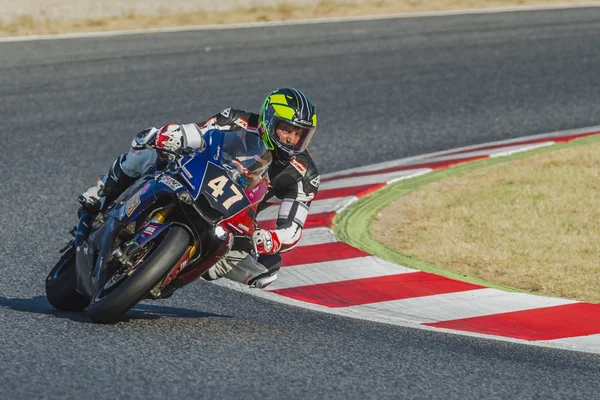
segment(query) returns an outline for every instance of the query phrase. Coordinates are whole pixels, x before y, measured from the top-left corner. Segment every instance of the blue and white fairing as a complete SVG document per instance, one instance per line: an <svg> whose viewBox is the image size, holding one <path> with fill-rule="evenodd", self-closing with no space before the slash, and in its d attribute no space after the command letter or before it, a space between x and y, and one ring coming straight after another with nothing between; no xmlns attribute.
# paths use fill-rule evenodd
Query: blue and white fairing
<svg viewBox="0 0 600 400"><path fill-rule="evenodd" d="M127 224L136 220L144 209L154 203L157 199L166 195L172 195L182 191L187 191L195 200L200 190L208 160L216 158L220 167L220 150L222 146L223 134L217 130L212 130L205 133L203 137L207 144L205 149L190 156L184 157L181 161L182 169L171 173L163 172L152 179L149 175L147 179L141 178L121 196L126 199L122 204L113 208L109 215L120 222Z"/></svg>
<svg viewBox="0 0 600 400"><path fill-rule="evenodd" d="M195 202L199 196L204 196L211 206L226 217L233 215L248 206L251 202L247 196L247 192L252 190L265 176L271 161L271 154L265 147L260 136L247 131L225 132L213 128L203 135L206 145L205 149L180 159L181 168L173 172L165 172L154 177L142 178L124 194L125 202L111 211L110 216L123 223L133 222L146 208L165 195L171 196L181 191L187 191Z"/></svg>

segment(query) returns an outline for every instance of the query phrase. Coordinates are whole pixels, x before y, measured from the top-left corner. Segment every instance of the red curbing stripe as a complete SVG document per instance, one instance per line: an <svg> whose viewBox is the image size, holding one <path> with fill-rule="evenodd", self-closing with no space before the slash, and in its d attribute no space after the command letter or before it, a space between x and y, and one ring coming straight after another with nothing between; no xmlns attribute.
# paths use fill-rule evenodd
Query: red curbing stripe
<svg viewBox="0 0 600 400"><path fill-rule="evenodd" d="M519 146L539 143L550 142L560 143L569 142L575 139L581 138L598 134L600 134L600 130L596 132L590 132L572 135L568 136L550 137L529 140L518 142L493 145L476 148L469 149L446 153L439 155L431 156L436 157L453 155L472 152L475 151L481 151L490 150L508 147Z"/></svg>
<svg viewBox="0 0 600 400"><path fill-rule="evenodd" d="M305 264L309 264L332 261L369 256L370 255L343 242L332 242L328 243L306 246L299 250L281 253L283 267Z"/></svg>
<svg viewBox="0 0 600 400"><path fill-rule="evenodd" d="M350 196L354 196L361 197L386 185L384 182L380 184L369 184L351 187L338 188L336 189L322 190L317 193L316 200L322 200L334 198L338 198Z"/></svg>
<svg viewBox="0 0 600 400"><path fill-rule="evenodd" d="M303 229L317 228L322 227L326 227L330 228L332 226L332 222L334 218L337 213L335 212L322 212L324 213L309 214L305 223ZM274 219L272 220L266 220L257 222L262 229L276 229L276 220Z"/></svg>
<svg viewBox="0 0 600 400"><path fill-rule="evenodd" d="M402 171L428 168L436 170L467 162L475 161L487 158L490 156L486 155L484 156L477 156L461 158L460 159L436 161L417 164L392 167L380 170L350 173L350 174L321 179L321 182L323 182L347 178L382 174Z"/></svg>
<svg viewBox="0 0 600 400"><path fill-rule="evenodd" d="M600 333L600 304L579 303L520 311L499 314L423 324L431 327L442 328L529 340L551 340L569 337L583 336Z"/></svg>
<svg viewBox="0 0 600 400"><path fill-rule="evenodd" d="M345 281L274 290L271 292L287 297L332 308L336 308L387 301L458 292L484 288L480 286L424 272L415 272L393 275Z"/></svg>

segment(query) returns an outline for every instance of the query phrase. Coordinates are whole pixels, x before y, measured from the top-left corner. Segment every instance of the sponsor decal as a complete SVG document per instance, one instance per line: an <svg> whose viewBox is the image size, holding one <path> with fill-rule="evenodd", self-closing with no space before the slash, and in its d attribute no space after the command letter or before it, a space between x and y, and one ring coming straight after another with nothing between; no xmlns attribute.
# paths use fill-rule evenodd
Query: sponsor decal
<svg viewBox="0 0 600 400"><path fill-rule="evenodd" d="M144 194L149 190L150 186L150 183L148 183L141 189L140 193L143 194Z"/></svg>
<svg viewBox="0 0 600 400"><path fill-rule="evenodd" d="M244 233L244 232L234 225L229 222L228 221L228 225L236 231L240 233Z"/></svg>
<svg viewBox="0 0 600 400"><path fill-rule="evenodd" d="M171 190L175 191L181 188L182 186L179 182L170 176L166 175L165 175L158 181L168 186Z"/></svg>
<svg viewBox="0 0 600 400"><path fill-rule="evenodd" d="M242 229L246 232L249 232L250 229L248 227L241 223L238 223L238 227Z"/></svg>
<svg viewBox="0 0 600 400"><path fill-rule="evenodd" d="M182 166L181 168L186 176L191 179L193 176L187 169L185 166Z"/></svg>
<svg viewBox="0 0 600 400"><path fill-rule="evenodd" d="M152 225L148 225L144 230L142 233L143 235L152 236L156 229L156 227Z"/></svg>
<svg viewBox="0 0 600 400"><path fill-rule="evenodd" d="M175 266L164 281L161 287L161 289L165 288L188 264L190 255L189 250L188 250L183 257L182 261Z"/></svg>
<svg viewBox="0 0 600 400"><path fill-rule="evenodd" d="M297 160L295 157L293 160L292 158L291 165L302 175L300 176L305 176L305 175L307 171L307 167L298 161Z"/></svg>
<svg viewBox="0 0 600 400"><path fill-rule="evenodd" d="M315 187L319 187L320 181L320 175L310 181L311 185L313 185Z"/></svg>
<svg viewBox="0 0 600 400"><path fill-rule="evenodd" d="M228 117L230 116L231 108L228 108L223 110L222 109L221 113L224 117Z"/></svg>
<svg viewBox="0 0 600 400"><path fill-rule="evenodd" d="M137 207L140 203L140 200L141 192L136 192L127 202L125 212L127 216L131 216L133 212Z"/></svg>
<svg viewBox="0 0 600 400"><path fill-rule="evenodd" d="M215 156L212 158L216 161L219 160L220 153L221 149L221 147L219 144L217 147Z"/></svg>
<svg viewBox="0 0 600 400"><path fill-rule="evenodd" d="M248 127L248 121L243 118L240 117L234 121L234 125L235 124L243 128L243 129L247 129Z"/></svg>
<svg viewBox="0 0 600 400"><path fill-rule="evenodd" d="M178 273L185 268L188 264L189 259L187 259L183 260L179 265L179 269L178 267L177 272Z"/></svg>

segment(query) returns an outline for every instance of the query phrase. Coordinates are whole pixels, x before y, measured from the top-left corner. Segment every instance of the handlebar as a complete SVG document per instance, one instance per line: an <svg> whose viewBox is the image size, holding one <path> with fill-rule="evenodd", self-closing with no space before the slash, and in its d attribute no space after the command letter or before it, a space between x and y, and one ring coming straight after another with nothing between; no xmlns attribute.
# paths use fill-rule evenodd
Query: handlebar
<svg viewBox="0 0 600 400"><path fill-rule="evenodd" d="M170 150L150 144L147 144L146 147L150 149L154 149L167 154L168 158L168 169L172 171L182 167L180 160L184 157L193 155L196 151L190 147L182 148L178 151L174 151Z"/></svg>

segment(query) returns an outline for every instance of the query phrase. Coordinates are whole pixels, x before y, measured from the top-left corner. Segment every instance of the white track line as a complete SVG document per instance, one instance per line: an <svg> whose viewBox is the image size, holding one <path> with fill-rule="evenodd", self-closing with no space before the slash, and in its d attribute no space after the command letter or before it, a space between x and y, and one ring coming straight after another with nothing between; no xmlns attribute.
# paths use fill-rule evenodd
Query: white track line
<svg viewBox="0 0 600 400"><path fill-rule="evenodd" d="M567 4L532 6L507 7L480 9L468 9L445 11L439 11L382 15L373 15L350 17L339 17L281 21L261 22L234 24L202 25L163 28L128 30L101 32L74 33L47 35L38 35L0 38L0 43L47 40L55 40L130 35L153 34L210 30L239 29L257 28L264 27L331 23L378 20L429 17L460 15L482 14L527 11L557 10L596 7L600 7L600 3L577 3L573 4Z"/></svg>
<svg viewBox="0 0 600 400"><path fill-rule="evenodd" d="M467 152L468 150L477 151L482 147L502 145L508 145L525 141L536 140L546 138L551 141L553 137L560 136L564 136L594 132L600 131L600 124L595 126L573 129L520 137L512 139L476 144L443 151L429 153L405 158L398 160L394 160L330 173L322 176L322 179L330 179L349 174L356 173L371 172L383 169L401 166L408 166L423 162L430 159L458 152Z"/></svg>
<svg viewBox="0 0 600 400"><path fill-rule="evenodd" d="M385 183L398 178L407 178L432 171L428 168L423 168L421 169L411 169L385 173L378 173L375 171L367 171L374 173L371 175L360 176L356 177L342 178L324 182L321 184L319 190L325 190L336 189L359 186L369 184Z"/></svg>

